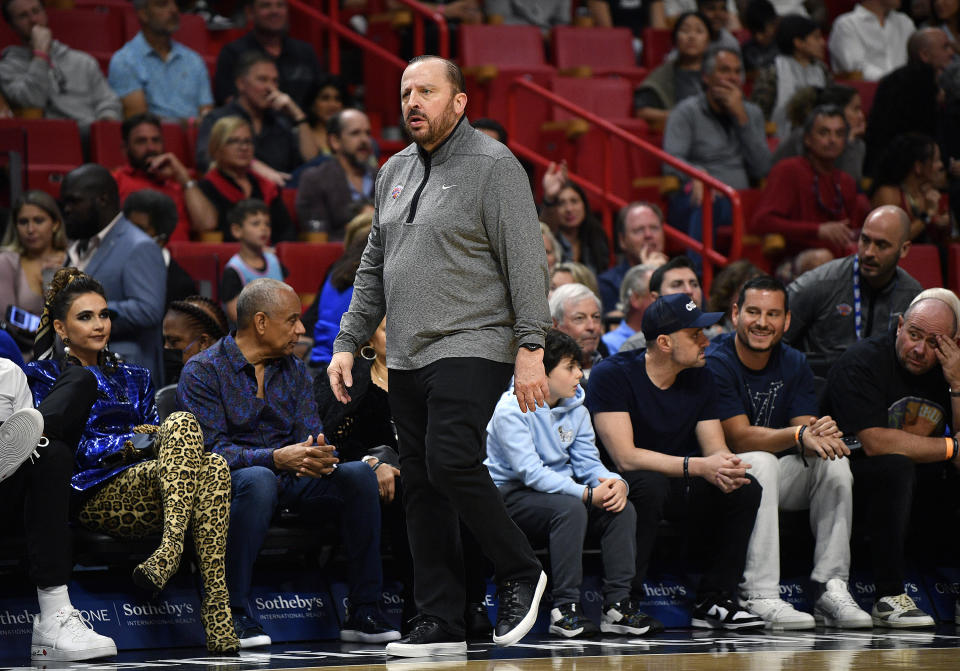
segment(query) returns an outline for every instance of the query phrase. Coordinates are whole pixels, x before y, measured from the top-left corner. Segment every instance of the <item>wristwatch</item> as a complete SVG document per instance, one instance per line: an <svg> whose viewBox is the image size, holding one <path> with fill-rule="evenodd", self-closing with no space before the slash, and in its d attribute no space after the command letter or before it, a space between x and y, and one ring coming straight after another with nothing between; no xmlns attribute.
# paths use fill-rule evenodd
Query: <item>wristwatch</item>
<svg viewBox="0 0 960 671"><path fill-rule="evenodd" d="M543 349L543 345L535 343L521 343L520 346L532 352Z"/></svg>

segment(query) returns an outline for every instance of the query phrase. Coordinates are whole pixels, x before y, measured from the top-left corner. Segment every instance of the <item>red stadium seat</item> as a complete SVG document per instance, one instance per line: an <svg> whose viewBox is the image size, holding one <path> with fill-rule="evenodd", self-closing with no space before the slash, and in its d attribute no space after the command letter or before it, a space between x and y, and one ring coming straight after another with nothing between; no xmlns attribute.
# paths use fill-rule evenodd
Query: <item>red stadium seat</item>
<svg viewBox="0 0 960 671"><path fill-rule="evenodd" d="M933 244L913 244L910 249L908 254L900 260L899 265L922 285L924 289L943 286L938 248Z"/></svg>
<svg viewBox="0 0 960 671"><path fill-rule="evenodd" d="M186 244L175 253L171 251L171 256L191 277L197 283L197 287L200 294L209 298L214 301L218 301L219 281L219 275L218 271L219 255L205 252L196 252L190 249L190 245Z"/></svg>
<svg viewBox="0 0 960 671"><path fill-rule="evenodd" d="M343 253L343 246L341 242L323 243L291 242L281 242L276 245L277 256L289 273L285 281L299 293L304 309L311 304L329 269Z"/></svg>
<svg viewBox="0 0 960 671"><path fill-rule="evenodd" d="M948 247L948 278L949 288L956 293L960 294L960 243L950 243Z"/></svg>
<svg viewBox="0 0 960 671"><path fill-rule="evenodd" d="M0 119L0 128L23 128L27 134L27 158L28 174L27 187L31 189L41 189L58 198L62 178L69 171L83 163L83 158L80 137L76 122L72 120L40 119Z"/></svg>
<svg viewBox="0 0 960 671"><path fill-rule="evenodd" d="M174 241L167 244L167 248L173 257L179 261L180 255L193 256L204 256L214 259L216 263L216 279L214 297L218 291L219 281L224 267L231 257L239 251L240 242L194 242Z"/></svg>
<svg viewBox="0 0 960 671"><path fill-rule="evenodd" d="M644 28L643 33L643 42L642 65L650 71L662 64L667 56L673 48L672 37L672 32L667 29Z"/></svg>
<svg viewBox="0 0 960 671"><path fill-rule="evenodd" d="M569 26L558 26L553 29L552 45L554 65L562 72L569 70L587 67L590 75L608 75L613 74L626 77L636 84L646 78L647 70L636 65L632 32L626 28L581 28Z"/></svg>
<svg viewBox="0 0 960 671"><path fill-rule="evenodd" d="M90 161L106 166L111 171L126 164L127 160L124 151L121 130L121 122L110 120L100 120L92 123L90 129L89 147Z"/></svg>
<svg viewBox="0 0 960 671"><path fill-rule="evenodd" d="M125 43L123 15L102 7L69 9L67 10L48 10L49 27L56 39L75 49L83 51L98 59L108 58Z"/></svg>
<svg viewBox="0 0 960 671"><path fill-rule="evenodd" d="M546 63L542 36L538 27L525 25L461 25L460 30L460 62L467 80L467 88L470 94L472 117L485 116L505 123L507 114L507 93L514 78L522 76L542 86L547 86L557 70ZM519 124L516 140L533 147L537 141L540 125L546 118L546 102L532 95L522 93L518 96Z"/></svg>

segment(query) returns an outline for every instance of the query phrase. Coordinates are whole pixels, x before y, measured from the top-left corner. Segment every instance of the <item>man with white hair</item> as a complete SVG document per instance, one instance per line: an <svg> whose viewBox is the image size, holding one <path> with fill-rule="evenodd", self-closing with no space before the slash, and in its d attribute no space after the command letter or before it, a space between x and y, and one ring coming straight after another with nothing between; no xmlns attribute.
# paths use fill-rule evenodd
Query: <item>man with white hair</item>
<svg viewBox="0 0 960 671"><path fill-rule="evenodd" d="M657 298L651 293L649 285L651 277L659 265L649 264L642 264L633 267L627 272L620 287L618 307L625 315L617 328L603 335L602 340L607 347L610 354L615 354L627 339L640 332L644 311Z"/></svg>
<svg viewBox="0 0 960 671"><path fill-rule="evenodd" d="M584 385L594 364L601 360L602 356L598 349L603 327L600 300L586 285L576 283L562 285L554 290L549 299L549 307L555 328L572 337L582 349L581 368L583 372L583 380L580 384Z"/></svg>
<svg viewBox="0 0 960 671"><path fill-rule="evenodd" d="M850 466L856 485L854 489L855 510L864 514L876 587L872 616L875 626L897 628L934 627L934 619L916 605L905 589L904 557L914 501L926 503L933 511L952 509L958 482L958 443L954 429L952 437L944 437L946 426L957 427L960 422L960 346L957 342L959 301L953 292L940 288L920 292L899 319L896 332L884 332L851 345L832 367L827 384L826 409L846 436L856 436L863 447L851 453ZM960 610L954 617L960 623Z"/></svg>

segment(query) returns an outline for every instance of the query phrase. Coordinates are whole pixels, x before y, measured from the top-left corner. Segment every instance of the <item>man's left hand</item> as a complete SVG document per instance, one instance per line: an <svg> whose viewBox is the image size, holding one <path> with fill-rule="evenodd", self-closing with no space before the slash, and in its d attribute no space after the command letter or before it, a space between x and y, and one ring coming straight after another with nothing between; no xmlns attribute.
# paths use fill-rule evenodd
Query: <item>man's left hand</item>
<svg viewBox="0 0 960 671"><path fill-rule="evenodd" d="M146 160L147 172L166 178L174 177L182 185L190 180L190 174L173 152L168 152L151 157Z"/></svg>
<svg viewBox="0 0 960 671"><path fill-rule="evenodd" d="M627 499L627 487L625 481L618 478L598 478L601 485L594 489L593 496L593 505L612 513L619 513L624 509Z"/></svg>
<svg viewBox="0 0 960 671"><path fill-rule="evenodd" d="M521 412L535 411L538 406L543 406L549 395L549 389L543 363L543 348L533 351L520 346L516 357L514 381L514 389Z"/></svg>
<svg viewBox="0 0 960 671"><path fill-rule="evenodd" d="M942 368L945 379L952 390L960 389L960 347L953 338L941 335L937 335L938 348L935 351Z"/></svg>

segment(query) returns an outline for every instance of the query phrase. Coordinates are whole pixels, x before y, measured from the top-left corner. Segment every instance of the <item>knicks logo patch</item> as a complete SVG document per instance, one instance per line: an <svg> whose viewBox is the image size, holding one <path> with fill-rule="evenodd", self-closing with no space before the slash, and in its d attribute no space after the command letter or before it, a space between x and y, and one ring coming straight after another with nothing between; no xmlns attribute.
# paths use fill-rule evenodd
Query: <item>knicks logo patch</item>
<svg viewBox="0 0 960 671"><path fill-rule="evenodd" d="M853 307L847 304L843 303L836 305L836 309L839 315L846 317L853 313Z"/></svg>
<svg viewBox="0 0 960 671"><path fill-rule="evenodd" d="M391 199L396 200L400 195L403 189L403 185L397 185L393 187L391 194Z"/></svg>

